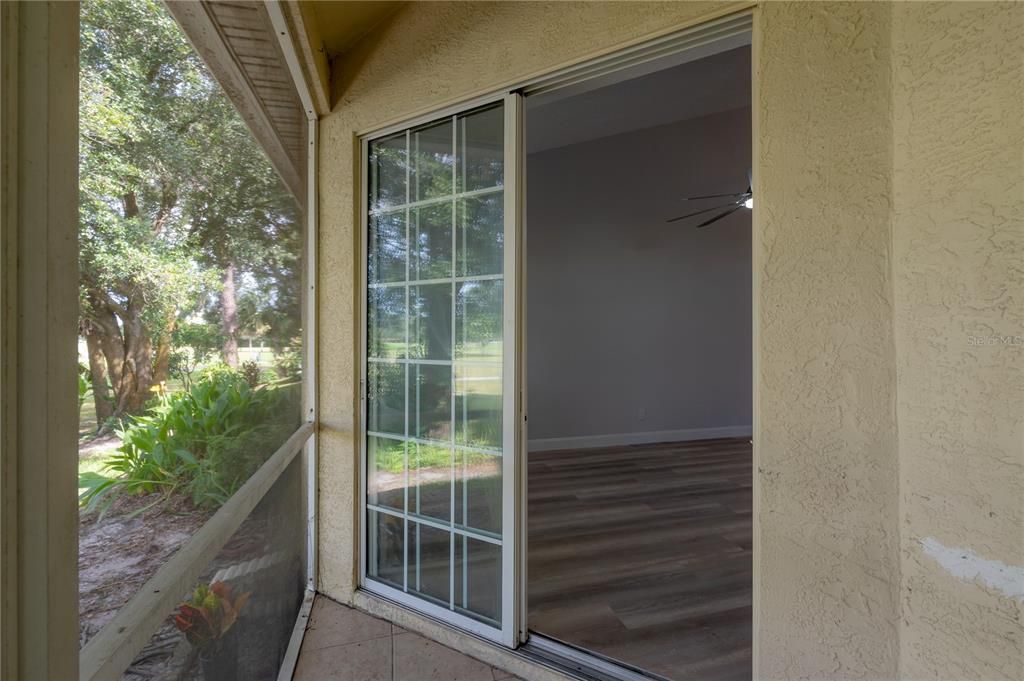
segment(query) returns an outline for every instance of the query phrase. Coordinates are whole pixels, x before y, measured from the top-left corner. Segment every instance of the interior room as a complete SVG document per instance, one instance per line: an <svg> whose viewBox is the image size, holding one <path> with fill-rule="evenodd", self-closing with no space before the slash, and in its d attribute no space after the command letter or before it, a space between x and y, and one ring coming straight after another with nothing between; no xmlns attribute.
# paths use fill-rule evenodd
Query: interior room
<svg viewBox="0 0 1024 681"><path fill-rule="evenodd" d="M666 679L743 679L751 675L752 414L751 101L749 37L743 36L527 99L527 357L529 537L529 626L533 633Z"/></svg>

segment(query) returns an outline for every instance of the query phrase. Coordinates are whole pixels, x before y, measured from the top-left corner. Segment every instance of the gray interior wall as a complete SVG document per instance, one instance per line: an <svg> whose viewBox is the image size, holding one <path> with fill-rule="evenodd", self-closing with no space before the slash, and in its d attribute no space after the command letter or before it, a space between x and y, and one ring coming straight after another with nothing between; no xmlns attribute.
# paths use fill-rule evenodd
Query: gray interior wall
<svg viewBox="0 0 1024 681"><path fill-rule="evenodd" d="M541 440L579 438L572 446L748 433L752 419L751 212L744 208L706 229L695 229L693 220L666 225L665 219L715 203L686 203L680 197L745 190L751 151L749 107L530 154L527 169L527 325L529 438L534 449L558 444Z"/></svg>

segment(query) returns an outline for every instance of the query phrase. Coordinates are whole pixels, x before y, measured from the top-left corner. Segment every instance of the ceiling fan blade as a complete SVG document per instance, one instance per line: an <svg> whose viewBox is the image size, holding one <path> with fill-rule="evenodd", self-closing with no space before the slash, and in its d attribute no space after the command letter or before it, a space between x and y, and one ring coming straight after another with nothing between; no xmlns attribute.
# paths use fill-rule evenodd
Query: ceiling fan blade
<svg viewBox="0 0 1024 681"><path fill-rule="evenodd" d="M741 208L742 204L733 207L713 217L698 225L697 224L697 228L702 228L707 226L727 216Z"/></svg>
<svg viewBox="0 0 1024 681"><path fill-rule="evenodd" d="M680 199L683 201L699 200L704 199L714 198L737 197L742 195L747 192L737 192L733 193L716 194L688 197Z"/></svg>
<svg viewBox="0 0 1024 681"><path fill-rule="evenodd" d="M723 208L736 205L734 201L726 204L722 204L676 217L666 220L669 223L681 220L698 215Z"/></svg>

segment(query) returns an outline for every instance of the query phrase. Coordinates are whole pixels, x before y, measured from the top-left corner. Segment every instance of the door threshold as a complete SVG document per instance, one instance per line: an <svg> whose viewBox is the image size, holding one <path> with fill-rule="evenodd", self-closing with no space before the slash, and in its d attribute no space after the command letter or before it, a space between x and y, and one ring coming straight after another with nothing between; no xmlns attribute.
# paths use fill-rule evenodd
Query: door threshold
<svg viewBox="0 0 1024 681"><path fill-rule="evenodd" d="M518 652L528 657L541 661L574 677L588 681L672 681L665 677L643 670L591 651L531 631L527 642L519 648Z"/></svg>

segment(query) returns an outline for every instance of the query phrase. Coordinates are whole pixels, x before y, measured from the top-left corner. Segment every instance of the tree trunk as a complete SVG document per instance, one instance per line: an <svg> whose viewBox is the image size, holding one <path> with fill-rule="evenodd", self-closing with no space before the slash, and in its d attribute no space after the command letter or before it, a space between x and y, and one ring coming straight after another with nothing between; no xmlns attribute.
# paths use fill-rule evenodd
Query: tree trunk
<svg viewBox="0 0 1024 681"><path fill-rule="evenodd" d="M224 363L233 368L237 368L239 363L238 354L238 319L235 280L235 265L233 261L229 261L223 272L222 278L221 305L222 325L224 336L222 352Z"/></svg>
<svg viewBox="0 0 1024 681"><path fill-rule="evenodd" d="M97 431L101 430L106 422L113 414L113 404L108 383L106 360L101 346L99 329L86 322L83 326L83 334L86 340L94 404L96 413Z"/></svg>
<svg viewBox="0 0 1024 681"><path fill-rule="evenodd" d="M126 305L126 315L121 319L124 335L125 361L122 382L122 388L119 392L117 411L121 413L139 413L152 396L151 389L153 385L153 360L152 343L147 329L142 319L142 311L133 300Z"/></svg>
<svg viewBox="0 0 1024 681"><path fill-rule="evenodd" d="M172 348L172 335L176 325L176 317L174 313L170 313L168 317L165 331L158 340L155 353L153 377L154 384L162 384L166 383L169 377L169 367Z"/></svg>

